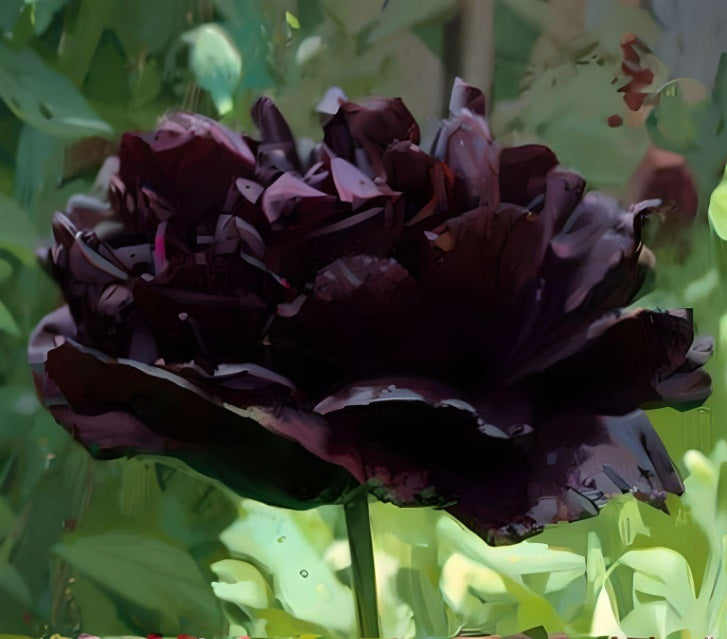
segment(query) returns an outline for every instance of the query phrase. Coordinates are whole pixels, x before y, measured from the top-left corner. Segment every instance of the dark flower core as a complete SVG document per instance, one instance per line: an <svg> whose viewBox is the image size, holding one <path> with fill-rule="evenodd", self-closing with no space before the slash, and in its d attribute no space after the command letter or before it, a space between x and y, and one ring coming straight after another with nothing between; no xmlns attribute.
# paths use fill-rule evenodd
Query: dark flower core
<svg viewBox="0 0 727 639"><path fill-rule="evenodd" d="M302 158L287 123L269 98L259 99L252 111L262 139L253 140L204 117L183 112L164 118L154 133L125 133L118 154L101 171L103 197L75 196L53 220L54 242L46 260L68 304L44 319L32 337L29 353L39 394L56 419L97 456L105 458L139 452L176 457L244 494L278 505L303 508L342 500L362 482L379 498L399 504L443 506L493 544L531 535L546 523L594 514L609 496L627 491L660 506L666 491L681 492L682 483L641 408L645 404L699 402L709 394L710 379L701 369L711 350L711 340L694 338L690 311L627 309L640 286L651 256L640 242L641 223L650 209L637 205L623 211L613 199L586 191L582 177L560 168L554 152L538 144L501 149L490 136L482 93L458 80L430 155L420 148L418 126L400 99L377 98L355 105L333 89L320 104L325 139Z"/></svg>

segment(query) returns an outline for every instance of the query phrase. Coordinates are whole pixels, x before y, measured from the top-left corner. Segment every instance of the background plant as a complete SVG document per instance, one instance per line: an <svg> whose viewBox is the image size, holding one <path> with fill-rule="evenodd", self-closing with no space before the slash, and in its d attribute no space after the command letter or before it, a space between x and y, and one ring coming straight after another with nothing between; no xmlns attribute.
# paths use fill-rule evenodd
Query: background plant
<svg viewBox="0 0 727 639"><path fill-rule="evenodd" d="M38 408L24 354L29 330L43 314L60 303L59 295L35 261L34 248L49 237L51 215L71 194L92 191L95 173L123 130L151 128L162 113L173 108L194 109L250 131L249 105L261 93L273 95L298 135L313 135L318 127L313 107L330 85L340 85L348 95L401 95L427 131L443 113L451 79L458 73L487 90L495 135L506 143L538 141L551 145L565 164L585 174L590 186L624 197L629 177L651 144L682 153L691 164L700 192L700 216L685 238L689 251L656 248L658 270L644 305L694 306L700 330L727 339L724 242L712 233L707 217L708 202L724 171L725 64L712 81L723 43L710 25L723 23L727 15L720 3L703 3L687 17L677 3L568 0L404 0L341 2L330 0L123 0L6 0L0 4L0 553L0 631L35 636L52 633L229 635L284 636L307 632L334 637L353 637L355 623L342 515L335 507L293 513L238 499L219 486L152 459L95 462ZM687 495L669 500L670 517L627 497L616 499L595 519L550 529L533 541L506 548L489 548L444 513L371 504L383 633L400 637L449 636L461 631L543 634L661 636L724 634L727 448L716 442L727 437L724 362L719 350L711 365L716 392L704 407L683 414L666 408L649 415L687 479ZM619 41L625 31L638 33L672 70L654 90L653 100L636 113L629 112L617 90L621 56ZM620 115L623 126L608 126L610 115ZM711 216L720 224L717 198ZM677 78L686 73L702 83Z"/></svg>

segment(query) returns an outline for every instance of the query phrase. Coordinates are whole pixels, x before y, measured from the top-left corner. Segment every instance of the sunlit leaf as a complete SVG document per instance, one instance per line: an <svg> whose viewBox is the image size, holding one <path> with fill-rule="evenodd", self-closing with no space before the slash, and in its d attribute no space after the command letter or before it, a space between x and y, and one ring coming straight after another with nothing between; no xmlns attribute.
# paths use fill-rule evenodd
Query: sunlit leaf
<svg viewBox="0 0 727 639"><path fill-rule="evenodd" d="M224 114L231 110L233 105L233 93L240 80L242 73L242 58L234 42L222 28L215 24L208 24L197 28L183 37L190 46L189 62L198 85L209 92L220 114Z"/></svg>
<svg viewBox="0 0 727 639"><path fill-rule="evenodd" d="M709 202L708 213L711 224L718 236L723 240L727 240L727 173L722 180L712 192Z"/></svg>
<svg viewBox="0 0 727 639"><path fill-rule="evenodd" d="M300 29L300 23L297 17L291 12L286 10L285 15L286 22L291 29Z"/></svg>
<svg viewBox="0 0 727 639"><path fill-rule="evenodd" d="M336 575L336 569L327 558L326 551L334 541L330 521L343 515L337 506L325 507L310 511L290 511L268 506L249 500L242 500L241 517L221 534L221 539L236 557L252 559L274 577L269 584L277 600L282 604L283 610L266 609L255 614L267 619L267 632L275 637L301 633L304 628L292 633L288 624L291 618L312 624L308 631L324 628L332 635L347 636L356 624L351 591Z"/></svg>
<svg viewBox="0 0 727 639"><path fill-rule="evenodd" d="M16 116L35 127L53 136L63 138L77 138L85 136L111 133L111 127L93 112L72 82L64 76L48 67L42 59L30 48L13 49L0 39L0 96Z"/></svg>

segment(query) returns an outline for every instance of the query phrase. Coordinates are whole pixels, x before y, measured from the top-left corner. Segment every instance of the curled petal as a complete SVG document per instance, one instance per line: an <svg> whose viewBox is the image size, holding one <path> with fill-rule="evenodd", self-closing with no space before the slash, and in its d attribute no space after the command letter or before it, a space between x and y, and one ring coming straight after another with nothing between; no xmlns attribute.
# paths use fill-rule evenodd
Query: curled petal
<svg viewBox="0 0 727 639"><path fill-rule="evenodd" d="M685 365L694 337L690 311L674 310L660 312L637 309L623 314L615 313L605 316L589 328L587 339L577 352L550 367L545 373L542 386L544 395L556 403L560 401L574 407L588 407L595 412L610 415L625 414L646 403L662 399L658 389ZM702 386L698 394L701 400L708 396L708 387Z"/></svg>
<svg viewBox="0 0 727 639"><path fill-rule="evenodd" d="M356 209L369 200L375 198L388 194L377 185L354 165L341 158L334 158L331 162L331 172L339 197L342 201L351 203L353 208Z"/></svg>
<svg viewBox="0 0 727 639"><path fill-rule="evenodd" d="M493 140L486 122L484 118L474 114L467 109L462 109L459 114L443 122L435 141L432 154L439 160L443 161L455 171L464 181L468 191L470 207L485 206L496 207L500 200L498 179L500 147Z"/></svg>
<svg viewBox="0 0 727 639"><path fill-rule="evenodd" d="M274 166L282 171L301 171L301 164L298 156L294 137L286 121L271 99L267 97L262 97L255 102L251 111L253 121L260 131L262 138L257 150L258 161Z"/></svg>
<svg viewBox="0 0 727 639"><path fill-rule="evenodd" d="M241 368L231 375L229 369L217 378L179 368L176 372L130 360L116 360L67 339L55 347L52 340L53 331L63 327L56 320L41 324L30 346L36 384L47 406L57 420L99 458L110 458L133 453L148 453L174 456L210 476L221 480L244 495L282 506L299 508L334 501L353 481L341 468L326 463L310 452L297 439L315 449L326 425L318 415L302 412L291 397L289 388L253 366Z"/></svg>
<svg viewBox="0 0 727 639"><path fill-rule="evenodd" d="M236 178L251 175L255 164L255 157L240 135L205 117L186 113L177 113L163 120L154 134L127 133L122 138L119 153L119 177L127 191L139 192L143 185L168 202L171 209L179 214L186 223L195 225L206 215L222 209L229 186ZM140 230L148 230L162 220L146 217L128 217L132 212L126 210L128 223L139 226Z"/></svg>
<svg viewBox="0 0 727 639"><path fill-rule="evenodd" d="M499 181L500 197L503 202L508 202L528 207L540 195L546 192L546 175L558 165L558 159L550 148L540 145L525 145L525 146L505 148L501 150L499 161Z"/></svg>
<svg viewBox="0 0 727 639"><path fill-rule="evenodd" d="M331 199L328 195L308 185L301 179L290 173L284 173L264 191L262 198L262 207L270 224L276 224L280 218L290 212L301 199Z"/></svg>
<svg viewBox="0 0 727 639"><path fill-rule="evenodd" d="M459 77L455 78L450 98L449 109L450 113L457 115L461 113L463 109L467 109L474 114L479 116L484 117L486 112L486 103L484 93L479 89L466 83Z"/></svg>
<svg viewBox="0 0 727 639"><path fill-rule="evenodd" d="M325 142L336 155L351 162L356 162L355 149L357 145L365 151L367 159L375 175L385 177L381 156L388 146L397 141L410 141L418 145L420 137L419 127L401 99L371 98L363 104L356 104L352 102L341 102L338 113L324 126Z"/></svg>
<svg viewBox="0 0 727 639"><path fill-rule="evenodd" d="M493 487L509 463L519 466L520 450L505 433L486 421L456 390L431 380L402 377L390 377L359 381L322 400L314 409L326 417L330 429L327 458L345 467L360 481L368 481L380 498L402 505L446 504L457 500L462 487L467 485L472 475L491 478ZM525 498L519 491L524 485L515 490L503 484L499 517L505 520L526 503L508 504L506 494ZM497 517L494 496L491 491L483 490L483 500L489 500ZM449 437L441 438L441 428L446 428ZM457 460L454 465L447 460Z"/></svg>

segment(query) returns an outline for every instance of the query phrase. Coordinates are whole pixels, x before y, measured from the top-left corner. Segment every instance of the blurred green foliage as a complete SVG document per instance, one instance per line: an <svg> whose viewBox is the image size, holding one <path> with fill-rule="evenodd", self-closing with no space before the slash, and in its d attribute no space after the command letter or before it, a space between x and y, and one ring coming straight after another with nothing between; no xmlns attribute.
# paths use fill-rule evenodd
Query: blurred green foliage
<svg viewBox="0 0 727 639"><path fill-rule="evenodd" d="M0 5L0 564L0 632L32 636L87 633L286 636L307 633L343 638L356 635L343 514L335 507L292 513L234 497L217 485L148 458L96 463L38 406L26 362L25 345L35 323L62 300L36 262L33 250L49 240L51 214L73 193L90 191L98 167L124 130L149 128L168 109L194 109L250 131L249 107L260 93L274 96L299 136L319 136L314 106L329 85L339 85L350 95L402 95L427 132L433 130L457 67L454 25L468 18L468 2L451 0L359 0L158 0L4 0ZM506 548L490 548L444 513L371 504L382 627L386 637L442 637L465 631L501 633L655 636L726 635L727 449L720 443L709 460L689 448L710 452L727 435L725 361L719 350L711 365L716 392L704 408L684 414L665 408L650 414L668 449L689 477L684 499L671 498L669 517L628 497L615 500L595 519L552 528L533 541ZM657 40L661 29L647 9L614 1L608 11L587 0L487 0L494 26L494 70L488 90L493 129L504 143L539 141L553 146L563 163L584 173L591 185L624 197L627 180L651 143L685 154L698 180L702 214L691 232L686 255L667 246L657 250L658 275L642 303L659 306L693 306L699 328L727 341L724 244L712 235L705 216L708 197L725 169L725 64L711 93L688 101L684 79L664 86L647 120L630 118L613 81L620 69L619 39L626 30ZM608 116L622 115L625 127L608 127Z"/></svg>

